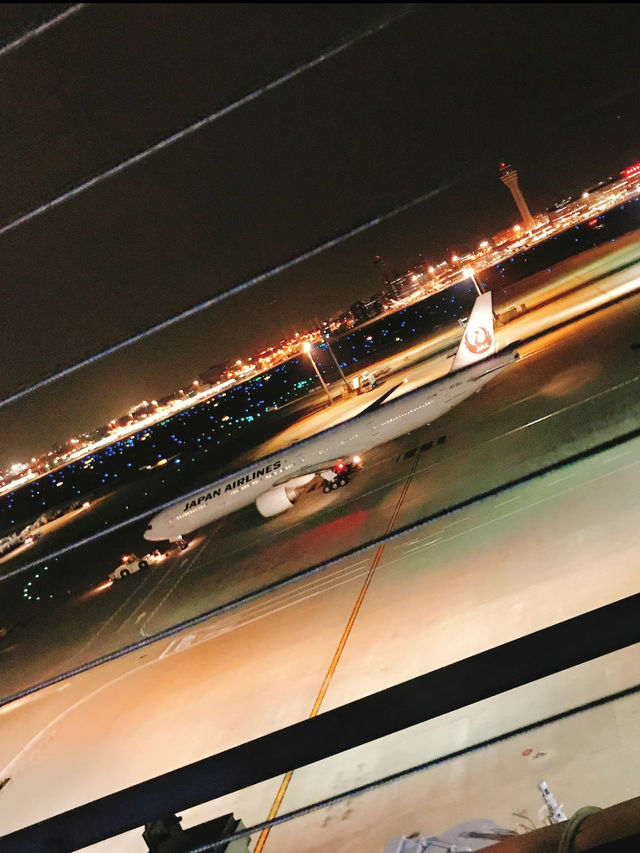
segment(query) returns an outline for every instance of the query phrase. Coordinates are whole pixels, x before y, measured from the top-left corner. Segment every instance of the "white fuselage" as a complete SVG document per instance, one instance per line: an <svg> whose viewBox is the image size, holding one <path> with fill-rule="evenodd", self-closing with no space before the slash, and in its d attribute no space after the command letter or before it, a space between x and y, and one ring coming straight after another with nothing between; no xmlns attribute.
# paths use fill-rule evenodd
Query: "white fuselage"
<svg viewBox="0 0 640 853"><path fill-rule="evenodd" d="M371 411L366 411L351 419L267 457L231 475L217 481L183 498L180 503L171 506L154 517L144 533L145 538L152 541L176 539L256 501L259 496L273 487L310 472L319 472L341 459L347 459L431 423L478 390L498 371L518 357L517 353L506 351L450 374Z"/></svg>

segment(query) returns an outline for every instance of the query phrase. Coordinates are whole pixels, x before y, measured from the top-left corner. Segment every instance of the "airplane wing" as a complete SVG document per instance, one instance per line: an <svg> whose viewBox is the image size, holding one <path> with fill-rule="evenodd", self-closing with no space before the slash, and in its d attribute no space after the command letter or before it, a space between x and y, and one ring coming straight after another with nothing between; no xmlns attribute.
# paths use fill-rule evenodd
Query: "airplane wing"
<svg viewBox="0 0 640 853"><path fill-rule="evenodd" d="M383 394L364 409L359 414L370 412L380 407L390 395L402 385L402 383L397 383L389 389Z"/></svg>
<svg viewBox="0 0 640 853"><path fill-rule="evenodd" d="M334 469L338 465L344 462L345 458L351 458L353 454L348 454L323 461L320 463L316 462L296 468L296 473L294 477L285 476L273 482L273 486L286 485L294 485L294 481L307 477L307 482L311 481L311 475L321 474L321 472ZM392 393L403 384L397 383L381 395L364 409L359 412L355 417L371 412L382 406ZM294 445L290 445L288 449L291 450ZM301 450L301 456L304 456L304 451ZM296 485L304 485L300 483Z"/></svg>

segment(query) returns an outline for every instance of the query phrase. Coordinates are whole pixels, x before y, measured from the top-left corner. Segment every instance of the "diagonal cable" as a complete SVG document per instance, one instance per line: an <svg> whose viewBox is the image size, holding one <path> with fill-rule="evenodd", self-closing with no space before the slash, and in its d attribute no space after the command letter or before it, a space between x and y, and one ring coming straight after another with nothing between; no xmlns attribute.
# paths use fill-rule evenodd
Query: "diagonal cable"
<svg viewBox="0 0 640 853"><path fill-rule="evenodd" d="M91 189L168 147L190 136L249 103L289 82L299 76L346 51L359 42L381 32L393 23L409 14L415 7L409 3L397 7L391 12L307 61L203 118L176 132L66 192L44 203L0 227L0 236L9 232ZM216 304L222 300L269 278L290 267L302 262L395 214L391 212L355 228L347 234L329 241L232 288L132 336L14 393L0 401L0 409L104 357L116 352Z"/></svg>
<svg viewBox="0 0 640 853"><path fill-rule="evenodd" d="M0 400L1 409L92 364L125 348L129 347L219 304L223 301L270 279L353 238L390 219L417 206L469 177L470 171L451 181L429 190L396 207L353 227L353 228L242 282L147 328L102 350L25 387Z"/></svg>
<svg viewBox="0 0 640 853"><path fill-rule="evenodd" d="M79 3L69 7L53 18L28 31L13 41L6 44L0 48L0 59L17 49L18 49L28 42L44 33L75 14L85 8L89 4L83 3Z"/></svg>

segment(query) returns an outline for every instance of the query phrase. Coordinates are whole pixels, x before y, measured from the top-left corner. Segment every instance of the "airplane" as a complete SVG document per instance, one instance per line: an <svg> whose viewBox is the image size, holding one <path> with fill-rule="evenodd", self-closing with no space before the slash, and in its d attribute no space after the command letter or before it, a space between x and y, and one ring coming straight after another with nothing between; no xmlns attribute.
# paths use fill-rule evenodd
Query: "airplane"
<svg viewBox="0 0 640 853"><path fill-rule="evenodd" d="M500 371L520 357L515 343L496 354L491 293L486 292L477 297L450 371L447 375L392 401L387 400L400 385L394 386L361 413L346 421L270 455L235 473L183 497L180 502L165 509L153 517L143 534L145 539L152 541L168 540L187 548L184 536L254 502L261 516L268 518L289 510L296 499L317 476L322 477L324 493L346 485L350 474L360 466L360 454L377 446L431 423L477 391Z"/></svg>

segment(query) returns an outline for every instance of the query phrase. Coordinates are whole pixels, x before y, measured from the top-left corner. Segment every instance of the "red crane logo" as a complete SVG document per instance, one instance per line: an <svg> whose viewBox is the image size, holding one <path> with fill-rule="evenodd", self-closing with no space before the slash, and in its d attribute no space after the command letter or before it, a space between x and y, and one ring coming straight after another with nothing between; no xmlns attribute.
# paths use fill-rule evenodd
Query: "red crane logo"
<svg viewBox="0 0 640 853"><path fill-rule="evenodd" d="M464 338L465 344L469 351L475 354L481 354L487 351L492 345L492 334L486 327L479 326L467 330Z"/></svg>

